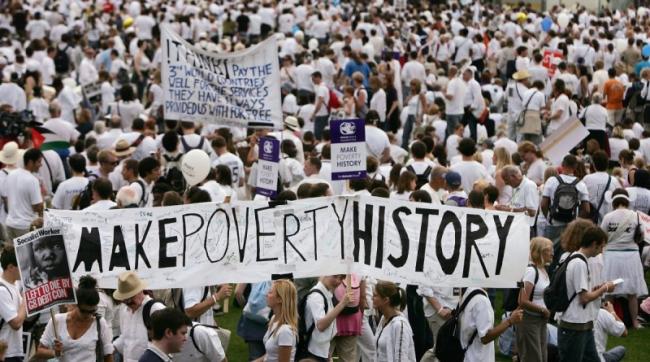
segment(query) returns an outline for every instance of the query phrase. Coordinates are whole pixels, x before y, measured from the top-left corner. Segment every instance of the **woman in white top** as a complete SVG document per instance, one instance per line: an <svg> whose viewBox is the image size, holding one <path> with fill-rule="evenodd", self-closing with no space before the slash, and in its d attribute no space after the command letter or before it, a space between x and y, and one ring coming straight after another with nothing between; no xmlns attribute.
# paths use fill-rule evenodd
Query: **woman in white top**
<svg viewBox="0 0 650 362"><path fill-rule="evenodd" d="M126 131L131 130L131 126L133 122L138 116L144 112L144 108L140 101L136 98L134 89L132 85L126 84L120 88L120 100L111 106L112 115L118 115L121 119L122 129Z"/></svg>
<svg viewBox="0 0 650 362"><path fill-rule="evenodd" d="M625 149L629 149L629 145L627 140L625 140L622 127L616 125L612 130L612 135L609 139L610 155L610 167L613 161L615 165L619 160L619 155L621 151Z"/></svg>
<svg viewBox="0 0 650 362"><path fill-rule="evenodd" d="M386 94L382 87L381 81L378 76L371 76L369 79L369 84L372 91L372 96L370 102L370 109L377 111L379 115L379 128L385 129L386 112L387 110L386 98Z"/></svg>
<svg viewBox="0 0 650 362"><path fill-rule="evenodd" d="M291 281L284 279L274 281L267 295L267 304L274 313L270 320L268 329L263 338L266 351L265 355L256 360L256 362L287 362L294 361L296 349L298 316L297 307L297 292L294 285Z"/></svg>
<svg viewBox="0 0 650 362"><path fill-rule="evenodd" d="M217 165L215 170L216 172L216 180L220 185L225 195L224 203L229 203L237 200L237 194L236 190L232 186L232 176L230 168L226 165Z"/></svg>
<svg viewBox="0 0 650 362"><path fill-rule="evenodd" d="M375 334L375 340L376 352L374 360L387 362L400 361L411 362L416 360L413 338L413 334L408 319L400 312L406 306L406 293L394 283L386 281L379 281L375 287L372 300L374 308L381 314L381 318Z"/></svg>
<svg viewBox="0 0 650 362"><path fill-rule="evenodd" d="M608 241L603 253L604 262L603 275L603 280L623 279L623 283L616 286L613 294L620 295L626 295L629 304L630 316L635 328L639 328L639 323L636 318L638 314L637 295L648 295L648 289L644 279L644 272L639 253L639 249L635 241L635 232L639 223L639 217L637 212L628 209L630 203L628 192L621 188L616 190L612 194L612 211L604 216L600 227L608 233Z"/></svg>
<svg viewBox="0 0 650 362"><path fill-rule="evenodd" d="M547 136L552 135L554 131L561 127L564 123L570 119L571 107L571 103L569 98L566 94L566 84L562 79L558 79L555 81L553 93L555 98L553 100L551 104L551 109L549 121L547 129Z"/></svg>
<svg viewBox="0 0 650 362"><path fill-rule="evenodd" d="M536 361L545 362L547 358L547 323L550 313L546 307L543 298L544 289L551 283L545 267L553 261L553 245L551 240L541 237L535 237L530 242L530 264L527 268L523 278L524 286L519 295L519 305L524 309L524 316L522 322L517 328L516 343L520 361Z"/></svg>
<svg viewBox="0 0 650 362"><path fill-rule="evenodd" d="M83 276L79 282L79 286L76 291L77 305L69 305L67 313L54 315L55 323L50 319L41 338L35 356L36 358L45 359L58 358L59 362L98 361L97 344L99 344L102 357L101 361L108 362L113 362L112 330L103 318L96 316L100 299L96 286L96 280L89 276Z"/></svg>
<svg viewBox="0 0 650 362"><path fill-rule="evenodd" d="M421 92L422 86L421 80L413 79L410 83L410 94L406 102L405 110L407 117L403 127L402 142L402 148L408 149L409 142L411 138L412 131L421 123L423 114L426 110L427 104L425 93Z"/></svg>
<svg viewBox="0 0 650 362"><path fill-rule="evenodd" d="M411 193L416 189L417 181L417 176L413 173L409 171L405 171L400 174L398 179L397 184L396 190L391 192L390 197L392 199L404 201L408 201Z"/></svg>

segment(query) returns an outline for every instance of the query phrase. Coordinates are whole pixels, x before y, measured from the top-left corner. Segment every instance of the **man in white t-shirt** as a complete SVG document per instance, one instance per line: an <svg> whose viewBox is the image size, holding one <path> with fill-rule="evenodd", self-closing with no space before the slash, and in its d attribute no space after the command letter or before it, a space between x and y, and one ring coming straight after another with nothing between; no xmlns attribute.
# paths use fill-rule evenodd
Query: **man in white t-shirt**
<svg viewBox="0 0 650 362"><path fill-rule="evenodd" d="M153 198L152 189L155 182L160 178L161 174L160 162L155 157L147 157L138 163L138 169L139 179L135 180L131 185L137 193L139 202L138 207L153 207Z"/></svg>
<svg viewBox="0 0 650 362"><path fill-rule="evenodd" d="M187 339L183 346L182 350L178 353L174 354L174 358L179 361L190 362L220 362L226 360L226 355L222 346L215 327L205 325L194 322L190 328L187 335Z"/></svg>
<svg viewBox="0 0 650 362"><path fill-rule="evenodd" d="M606 302L599 310L597 319L596 319L594 327L594 337L597 351L601 362L617 362L623 360L626 352L626 348L619 345L607 350L607 343L608 335L612 335L618 337L626 337L628 333L625 324L617 315L611 302Z"/></svg>
<svg viewBox="0 0 650 362"><path fill-rule="evenodd" d="M607 154L603 151L598 151L593 154L591 159L595 172L585 176L582 181L586 186L588 191L591 212L595 217L596 224L599 225L602 219L610 210L611 204L604 200L606 191L612 191L621 187L620 183L616 177L610 176L607 172L609 162Z"/></svg>
<svg viewBox="0 0 650 362"><path fill-rule="evenodd" d="M320 278L318 283L312 288L307 296L305 311L305 324L308 330L314 324L313 331L309 342L308 349L309 356L299 356L303 358L316 357L316 360L328 359L330 354L330 343L337 333L336 324L336 317L341 313L348 303L353 302L353 292L349 291L335 307L332 302L334 289L341 283L345 276L343 275L335 275L331 276L324 276Z"/></svg>
<svg viewBox="0 0 650 362"><path fill-rule="evenodd" d="M462 185L465 192L469 194L472 190L475 182L482 179L491 183L495 182L482 164L474 160L473 157L476 152L476 143L470 138L464 138L459 142L458 149L462 157L462 160L454 164L449 169L462 175Z"/></svg>
<svg viewBox="0 0 650 362"><path fill-rule="evenodd" d="M80 154L75 154L68 158L68 162L70 166L72 174L71 178L64 181L59 185L54 195L52 202L52 207L56 209L65 210L72 210L73 202L74 198L77 196L86 188L89 181L84 175L86 170L86 160L84 156Z"/></svg>
<svg viewBox="0 0 650 362"><path fill-rule="evenodd" d="M498 325L494 326L494 311L485 291L477 288L468 288L464 292L460 300L461 309L463 305L465 305L460 314L460 338L461 346L466 349L465 356L465 361L474 361L491 362L495 361L495 353L493 341L510 327L522 321L523 315L523 310L515 310L508 318L504 318Z"/></svg>
<svg viewBox="0 0 650 362"><path fill-rule="evenodd" d="M118 205L111 199L113 192L113 186L110 180L103 178L98 178L93 181L92 190L92 204L84 209L88 211L97 211L108 210L113 208Z"/></svg>
<svg viewBox="0 0 650 362"><path fill-rule="evenodd" d="M211 163L213 168L222 164L228 166L231 172L232 180L232 187L234 188L239 187L244 185L244 166L242 160L236 155L227 150L227 141L221 136L217 135L212 141L211 144L216 156L215 160Z"/></svg>
<svg viewBox="0 0 650 362"><path fill-rule="evenodd" d="M194 149L199 149L204 151L210 156L212 156L212 149L210 144L205 137L201 136L196 133L195 124L194 122L187 121L183 121L180 123L181 129L183 134L179 138L181 145L181 149L182 153L186 153Z"/></svg>
<svg viewBox="0 0 650 362"><path fill-rule="evenodd" d="M323 130L328 126L329 116L329 109L328 111L330 97L329 96L329 90L322 82L322 74L318 71L314 71L311 75L315 96L315 108L312 114L309 118L314 124L314 135L317 140L321 140Z"/></svg>
<svg viewBox="0 0 650 362"><path fill-rule="evenodd" d="M507 165L501 171L501 176L505 184L512 187L512 195L508 205L496 205L495 209L504 211L515 212L523 212L527 217L530 226L532 227L534 223L536 214L539 207L539 193L536 184L521 173L521 171L517 166Z"/></svg>
<svg viewBox="0 0 650 362"><path fill-rule="evenodd" d="M599 357L594 340L593 325L598 316L602 295L614 291L615 286L611 281L598 285L594 285L586 258L594 257L601 253L608 238L607 234L598 226L593 226L586 229L580 243L580 249L569 257L566 272L566 279L567 297L570 301L569 307L559 316L558 331L558 348L561 361L598 361Z"/></svg>
<svg viewBox="0 0 650 362"><path fill-rule="evenodd" d="M6 221L7 236L10 240L29 232L31 226L42 216L43 210L43 201L40 182L35 174L41 166L43 157L42 152L37 149L28 149L23 156L24 168L19 168L10 173L5 180L1 193L8 213Z"/></svg>
<svg viewBox="0 0 650 362"><path fill-rule="evenodd" d="M186 288L182 288L183 307L187 315L193 320L205 325L215 326L213 310L219 306L219 302L225 298L231 296L232 288L228 283L220 286L218 291L214 293L210 293L210 286L200 287Z"/></svg>
<svg viewBox="0 0 650 362"><path fill-rule="evenodd" d="M2 252L0 256L0 265L2 268L2 276L0 279L0 317L4 322L0 330L0 340L4 341L7 345L7 349L4 355L6 361L22 361L24 354L22 340L22 326L26 316L26 309L25 302L16 286L16 281L20 280L20 272L17 263L15 250L12 248Z"/></svg>
<svg viewBox="0 0 650 362"><path fill-rule="evenodd" d="M566 155L562 162L562 174L548 179L544 185L542 195L540 206L545 217L549 222L544 231L544 236L554 242L554 260L553 265L556 265L562 253L559 240L561 232L565 229L567 224L573 220L558 220L555 215L552 215L555 193L560 183L558 178L562 179L563 183L567 183L571 184L576 182L575 171L578 165L578 161L576 157L572 155ZM576 209L580 211L574 211L574 215L588 219L590 208L588 191L584 182L579 181L575 184L578 194Z"/></svg>
<svg viewBox="0 0 650 362"><path fill-rule="evenodd" d="M377 158L380 164L386 162L391 158L390 151L391 146L387 134L376 126L380 119L378 113L374 110L369 110L365 118L365 139L367 155Z"/></svg>
<svg viewBox="0 0 650 362"><path fill-rule="evenodd" d="M467 87L462 78L458 76L458 69L454 66L449 67L448 76L449 80L445 94L445 104L446 102L445 116L447 123L447 130L446 134L448 136L454 133L457 125L462 122L464 114L464 103L465 95L467 91Z"/></svg>

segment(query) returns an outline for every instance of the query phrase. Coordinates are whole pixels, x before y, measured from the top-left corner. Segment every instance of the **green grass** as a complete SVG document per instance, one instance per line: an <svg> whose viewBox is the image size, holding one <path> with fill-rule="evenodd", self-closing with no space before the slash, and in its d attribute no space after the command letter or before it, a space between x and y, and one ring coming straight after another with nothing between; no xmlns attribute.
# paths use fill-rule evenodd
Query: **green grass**
<svg viewBox="0 0 650 362"><path fill-rule="evenodd" d="M646 327L645 329L628 331L628 336L624 338L609 337L608 342L608 347L611 348L617 345L622 345L626 347L627 351L624 361L636 361L641 362L650 361L650 327ZM247 346L243 340L236 334L237 323L241 314L241 309L233 306L231 302L230 312L216 318L220 326L232 331L230 343L227 355L229 362L243 362L247 361L248 353ZM498 351L498 346L494 345L497 352L496 361L511 361L510 358L502 356ZM498 293L495 304L500 307L502 293ZM501 309L497 307L495 319L499 320L502 313Z"/></svg>

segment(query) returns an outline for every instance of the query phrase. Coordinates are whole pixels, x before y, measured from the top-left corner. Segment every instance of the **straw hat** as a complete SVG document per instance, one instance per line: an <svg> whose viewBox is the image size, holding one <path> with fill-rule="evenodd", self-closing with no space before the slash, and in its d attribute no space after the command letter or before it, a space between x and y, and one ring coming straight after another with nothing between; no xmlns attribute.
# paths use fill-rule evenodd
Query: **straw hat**
<svg viewBox="0 0 650 362"><path fill-rule="evenodd" d="M287 116L284 120L284 126L285 126L291 130L294 131L298 131L300 130L300 126L297 118L292 116Z"/></svg>
<svg viewBox="0 0 650 362"><path fill-rule="evenodd" d="M113 292L113 297L117 300L123 301L132 297L136 295L142 291L146 288L146 284L139 278L135 272L131 271L128 271L121 274L118 279L117 289Z"/></svg>
<svg viewBox="0 0 650 362"><path fill-rule="evenodd" d="M6 165L13 165L17 163L21 157L21 151L18 146L17 143L12 141L5 144L0 152L0 162Z"/></svg>
<svg viewBox="0 0 650 362"><path fill-rule="evenodd" d="M526 79L532 76L530 74L527 70L521 70L513 74L512 78L517 81Z"/></svg>
<svg viewBox="0 0 650 362"><path fill-rule="evenodd" d="M136 148L135 147L131 147L128 141L124 139L120 139L116 142L115 147L114 155L117 157L127 157L134 153L134 152Z"/></svg>

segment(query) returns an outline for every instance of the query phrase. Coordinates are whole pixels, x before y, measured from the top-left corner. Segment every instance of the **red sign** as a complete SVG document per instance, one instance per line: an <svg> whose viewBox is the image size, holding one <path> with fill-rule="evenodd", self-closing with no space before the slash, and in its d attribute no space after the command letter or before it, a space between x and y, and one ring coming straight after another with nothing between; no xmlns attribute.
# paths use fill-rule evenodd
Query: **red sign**
<svg viewBox="0 0 650 362"><path fill-rule="evenodd" d="M560 51L553 51L548 49L544 51L543 56L542 66L548 69L549 77L553 77L558 64L562 61L563 53Z"/></svg>

